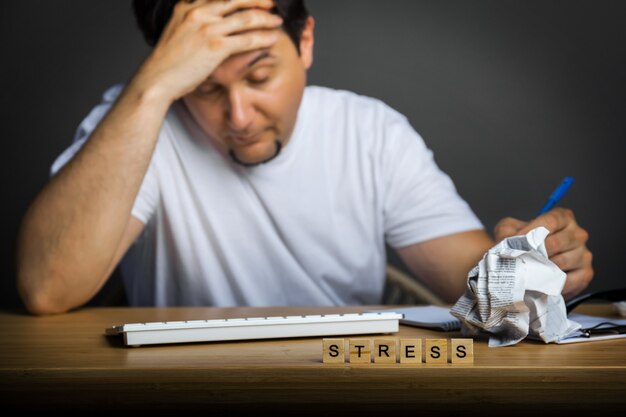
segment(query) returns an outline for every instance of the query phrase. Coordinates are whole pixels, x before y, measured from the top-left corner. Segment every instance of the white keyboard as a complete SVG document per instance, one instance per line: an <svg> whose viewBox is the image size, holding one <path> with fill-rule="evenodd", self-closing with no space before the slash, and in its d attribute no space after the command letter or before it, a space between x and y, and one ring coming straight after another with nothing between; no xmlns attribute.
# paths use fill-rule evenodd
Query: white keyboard
<svg viewBox="0 0 626 417"><path fill-rule="evenodd" d="M313 315L239 318L208 320L175 321L125 324L113 326L104 330L107 335L123 335L125 344L129 346L200 342L305 337L389 333L397 332L399 328L399 321L404 315L391 312L369 313Z"/></svg>

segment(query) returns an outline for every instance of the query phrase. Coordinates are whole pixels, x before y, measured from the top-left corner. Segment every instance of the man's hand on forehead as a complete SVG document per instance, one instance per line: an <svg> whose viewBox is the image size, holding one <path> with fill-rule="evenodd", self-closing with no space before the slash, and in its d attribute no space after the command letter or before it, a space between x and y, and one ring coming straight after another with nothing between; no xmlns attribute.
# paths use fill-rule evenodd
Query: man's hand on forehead
<svg viewBox="0 0 626 417"><path fill-rule="evenodd" d="M280 28L280 25L276 26L268 27L268 22L273 23L280 22L282 25L282 20L279 16L272 12L275 8L274 0L192 0L191 3L187 2L190 7L183 13L186 19L194 21L202 25L211 25L215 29L221 28L228 33L228 37L233 37L251 32L266 32ZM243 48L243 50L235 51L232 55L249 51L256 48ZM202 30L212 31L208 27Z"/></svg>
<svg viewBox="0 0 626 417"><path fill-rule="evenodd" d="M148 83L152 85L157 84L166 88L167 98L177 99L191 92L212 74L221 63L231 56L272 47L278 39L277 31L282 25L282 18L269 12L275 7L274 0L196 0L192 2L181 0L175 6L171 17L151 55L142 69L143 74L149 78Z"/></svg>
<svg viewBox="0 0 626 417"><path fill-rule="evenodd" d="M191 6L190 10L199 7L210 7L212 12L224 18L230 16L249 10L254 10L254 9L267 12L267 13L274 14L275 6L274 0L180 0L180 3L185 3Z"/></svg>
<svg viewBox="0 0 626 417"><path fill-rule="evenodd" d="M240 5L236 9L223 15L226 17L249 10L257 9L265 12L271 14L276 14L276 6L274 0L270 0L270 1L264 4L263 6L246 4ZM212 2L231 3L235 2L232 0L205 0L204 1ZM270 7L265 7L267 5Z"/></svg>

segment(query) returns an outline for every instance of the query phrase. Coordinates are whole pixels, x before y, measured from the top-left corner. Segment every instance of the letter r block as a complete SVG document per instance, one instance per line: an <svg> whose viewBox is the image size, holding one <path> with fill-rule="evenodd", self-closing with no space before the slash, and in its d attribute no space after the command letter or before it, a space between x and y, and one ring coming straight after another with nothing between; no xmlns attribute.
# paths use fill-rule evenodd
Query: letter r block
<svg viewBox="0 0 626 417"><path fill-rule="evenodd" d="M371 339L349 339L349 357L351 363L371 363Z"/></svg>
<svg viewBox="0 0 626 417"><path fill-rule="evenodd" d="M345 363L345 356L344 339L341 338L337 339L323 338L323 363Z"/></svg>
<svg viewBox="0 0 626 417"><path fill-rule="evenodd" d="M396 363L397 339L374 339L374 350L373 354L374 358L374 362L380 364L387 364Z"/></svg>
<svg viewBox="0 0 626 417"><path fill-rule="evenodd" d="M454 364L472 364L474 359L473 350L473 339L469 338L451 338L451 362Z"/></svg>

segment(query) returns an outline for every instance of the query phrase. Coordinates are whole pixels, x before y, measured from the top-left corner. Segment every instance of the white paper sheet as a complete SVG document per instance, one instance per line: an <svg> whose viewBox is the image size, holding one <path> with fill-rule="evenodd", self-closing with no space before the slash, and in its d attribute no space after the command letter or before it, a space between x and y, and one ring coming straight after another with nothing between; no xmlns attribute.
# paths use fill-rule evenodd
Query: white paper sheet
<svg viewBox="0 0 626 417"><path fill-rule="evenodd" d="M567 275L548 259L544 242L549 232L545 227L538 227L524 235L511 237L503 240L487 252L479 263L468 274L468 289L452 308L450 313L463 322L462 332L469 337L484 334L489 335L489 347L514 345L528 336L542 340L547 343L554 342L574 333L580 328L580 324L568 319L564 302L561 292Z"/></svg>
<svg viewBox="0 0 626 417"><path fill-rule="evenodd" d="M599 324L608 322L617 325L626 326L626 320L612 317L603 317L593 316L575 313L569 315L569 319L581 325L581 329L593 327ZM626 338L626 333L622 334L603 334L593 335L589 337L580 336L581 332L577 331L570 335L558 339L555 343L564 344L586 342L605 340L622 338Z"/></svg>

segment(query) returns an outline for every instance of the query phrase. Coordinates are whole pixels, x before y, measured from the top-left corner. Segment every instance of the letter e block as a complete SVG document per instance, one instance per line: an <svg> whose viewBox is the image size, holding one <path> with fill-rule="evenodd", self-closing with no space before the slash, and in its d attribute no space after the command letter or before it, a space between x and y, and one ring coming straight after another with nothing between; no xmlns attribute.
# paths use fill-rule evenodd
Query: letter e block
<svg viewBox="0 0 626 417"><path fill-rule="evenodd" d="M454 364L472 364L474 356L473 353L473 339L469 338L458 339L452 338L451 341L451 362Z"/></svg>
<svg viewBox="0 0 626 417"><path fill-rule="evenodd" d="M400 363L404 363L408 364L415 363L422 363L422 339L400 339Z"/></svg>
<svg viewBox="0 0 626 417"><path fill-rule="evenodd" d="M371 339L349 339L349 353L350 363L371 363Z"/></svg>
<svg viewBox="0 0 626 417"><path fill-rule="evenodd" d="M447 364L447 351L448 339L425 339L425 362L428 364Z"/></svg>
<svg viewBox="0 0 626 417"><path fill-rule="evenodd" d="M323 338L323 363L345 363L345 357L344 338L337 339Z"/></svg>
<svg viewBox="0 0 626 417"><path fill-rule="evenodd" d="M397 359L397 339L374 339L374 350L373 354L375 363L385 364L396 363Z"/></svg>

